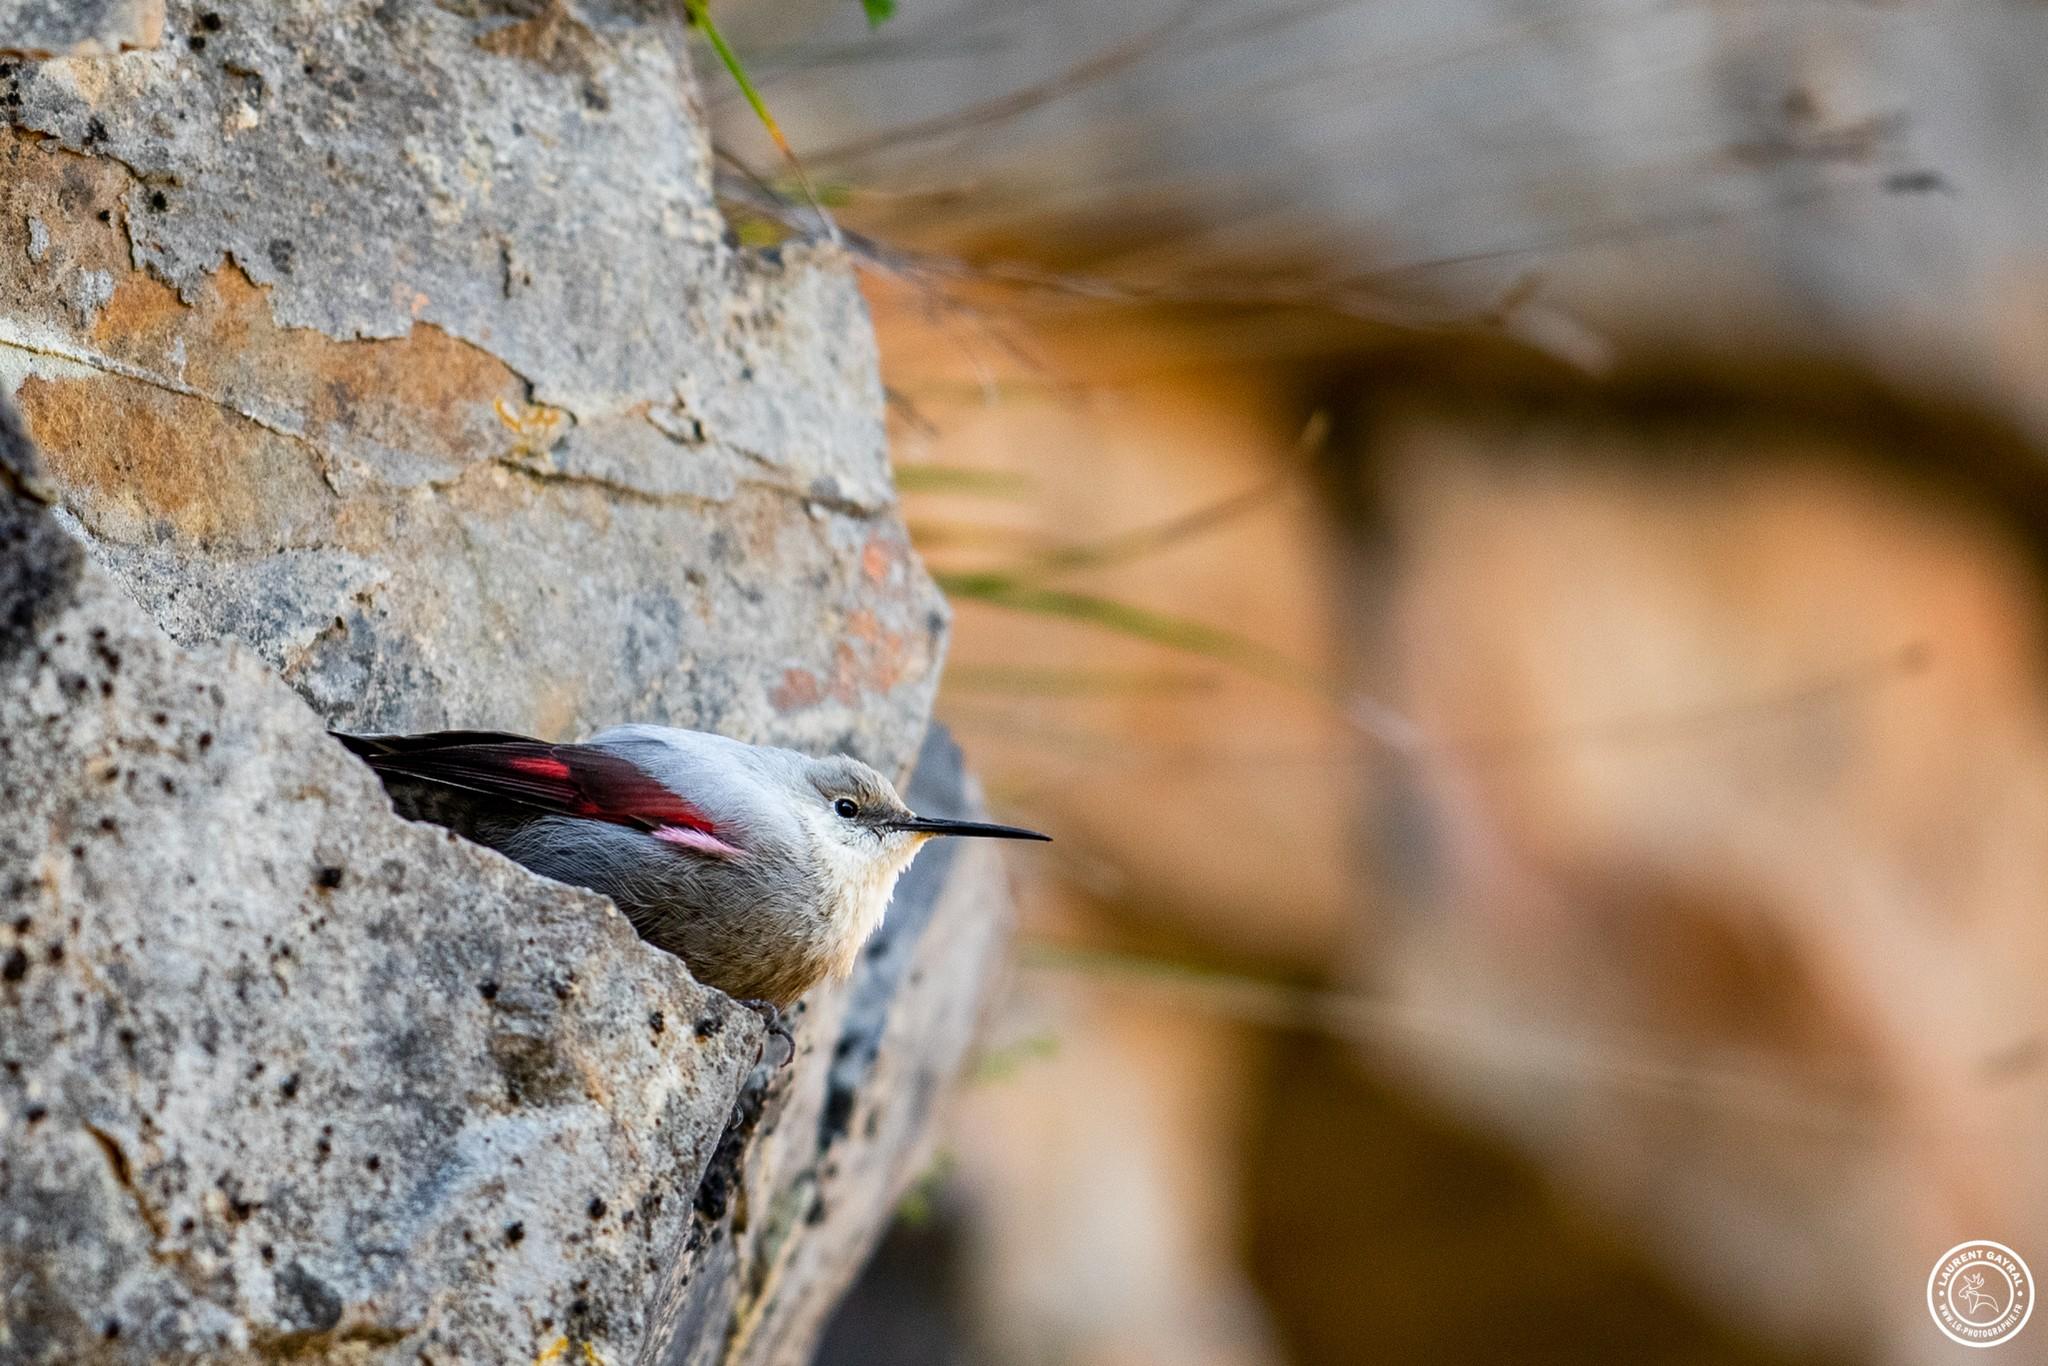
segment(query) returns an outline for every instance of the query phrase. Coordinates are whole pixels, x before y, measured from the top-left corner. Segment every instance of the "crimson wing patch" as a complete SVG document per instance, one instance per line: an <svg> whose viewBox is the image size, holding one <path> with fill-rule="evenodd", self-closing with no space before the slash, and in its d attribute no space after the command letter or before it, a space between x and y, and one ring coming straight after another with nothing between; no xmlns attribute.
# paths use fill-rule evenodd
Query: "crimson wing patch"
<svg viewBox="0 0 2048 1366"><path fill-rule="evenodd" d="M722 844L712 819L629 760L591 745L555 744L492 732L444 732L434 736L336 736L375 770L510 801L542 811L607 822L649 831L698 832Z"/></svg>

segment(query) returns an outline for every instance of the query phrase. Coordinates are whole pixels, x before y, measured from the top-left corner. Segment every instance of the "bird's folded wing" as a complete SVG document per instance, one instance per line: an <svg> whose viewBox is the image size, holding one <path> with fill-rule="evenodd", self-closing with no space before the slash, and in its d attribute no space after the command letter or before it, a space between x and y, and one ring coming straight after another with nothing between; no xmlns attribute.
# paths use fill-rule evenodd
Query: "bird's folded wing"
<svg viewBox="0 0 2048 1366"><path fill-rule="evenodd" d="M337 733L335 737L381 774L394 775L500 799L538 810L650 830L679 829L717 835L713 820L628 759L594 745L554 744L496 732L455 731L413 736L355 736Z"/></svg>

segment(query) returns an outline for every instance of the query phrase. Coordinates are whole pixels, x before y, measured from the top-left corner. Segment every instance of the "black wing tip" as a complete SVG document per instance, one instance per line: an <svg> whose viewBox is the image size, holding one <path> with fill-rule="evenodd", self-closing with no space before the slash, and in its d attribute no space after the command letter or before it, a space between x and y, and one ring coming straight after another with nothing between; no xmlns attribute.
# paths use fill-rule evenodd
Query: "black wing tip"
<svg viewBox="0 0 2048 1366"><path fill-rule="evenodd" d="M393 737L349 733L329 728L327 733L352 753L366 758L390 752L384 743Z"/></svg>
<svg viewBox="0 0 2048 1366"><path fill-rule="evenodd" d="M412 733L352 733L330 728L327 733L355 754L365 757L398 755L469 746L496 745L511 743L534 744L546 743L516 733L481 730L453 730Z"/></svg>

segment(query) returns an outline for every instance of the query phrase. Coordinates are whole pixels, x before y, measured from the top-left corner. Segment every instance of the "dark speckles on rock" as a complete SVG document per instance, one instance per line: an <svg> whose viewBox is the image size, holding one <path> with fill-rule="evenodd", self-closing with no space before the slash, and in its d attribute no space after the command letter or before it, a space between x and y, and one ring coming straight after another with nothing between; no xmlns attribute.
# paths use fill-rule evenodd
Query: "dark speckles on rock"
<svg viewBox="0 0 2048 1366"><path fill-rule="evenodd" d="M605 1201L600 1197L593 1197L589 1202L585 1211L592 1220L602 1219L608 1211L608 1207Z"/></svg>
<svg viewBox="0 0 2048 1366"><path fill-rule="evenodd" d="M508 1245L516 1246L524 1240L526 1232L523 1222L515 1221L508 1224L504 1230L504 1238Z"/></svg>
<svg viewBox="0 0 2048 1366"><path fill-rule="evenodd" d="M203 368L209 318L277 337L281 427L316 432L345 476L301 507L262 461L228 467L220 505L266 518L203 543L182 523L142 508L120 577L185 642L240 637L271 673L216 652L189 659L121 602L110 640L127 655L112 704L78 707L147 740L105 784L88 743L32 736L0 687L0 735L50 763L51 785L0 801L84 838L104 811L119 814L123 845L95 836L84 868L53 867L95 924L68 942L65 990L117 958L133 975L105 986L119 1019L147 1023L133 1055L67 1015L42 956L58 924L38 911L22 988L0 988L0 1001L34 1005L26 1033L0 1027L1 1048L47 1082L41 1032L61 1024L104 1053L72 1071L42 1140L71 1110L148 1095L174 1065L220 1091L219 1104L164 1108L145 1144L151 1174L232 1170L273 1205L232 1233L205 1216L189 1251L206 1263L227 1239L276 1247L272 1272L208 1279L206 1313L286 1355L490 1360L487 1315L560 1313L573 1295L620 1322L593 1349L610 1362L657 1355L645 1342L638 1240L666 1255L684 1233L705 1154L755 1053L716 997L634 942L610 910L450 839L405 826L276 681L276 669L330 722L361 731L488 723L520 728L657 712L810 747L840 718L771 716L756 681L793 665L831 676L833 621L870 594L857 569L858 516L837 508L816 525L790 495L823 474L891 521L867 333L816 307L858 298L837 264L790 264L769 283L708 241L718 219L660 26L605 22L604 115L581 106L581 80L487 58L472 41L495 17L553 12L528 0L384 5L379 21L315 27L308 6L227 6L225 25L198 4L173 6L170 41L69 102L51 123L48 77L22 83L38 119L76 139L88 114L104 116L108 145L82 162L129 186L113 157L138 153L147 181L122 193L98 185L71 217L87 241L129 240L136 285L210 302L149 317L156 343L190 341ZM512 445L491 403L559 402L568 420L673 401L683 380L718 440L698 453L595 445L587 479L495 482L490 454ZM141 1231L105 1258L143 1288L81 1283L77 1314L94 1335L118 1302L134 1360L205 1359L176 1337L198 1293ZM353 409L330 402L327 379L435 336L488 339L490 365L376 390L368 364ZM924 727L930 690L907 686L858 708L860 748L898 764ZM536 279L512 301L474 269L473 248L506 237ZM472 184L474 142L518 118L518 166ZM887 631L913 634L933 598L925 589L874 605ZM222 63L248 54L266 75L249 124ZM630 626L642 660L549 695L572 667L621 656ZM262 934L296 937L288 995L263 963ZM41 639L61 668L105 678L90 652ZM731 1286L730 1259L700 1267L692 1283L714 1298ZM340 1307L347 1342L306 1341ZM195 1206L156 1188L167 1229ZM439 1233L468 1227L478 1241L452 1258ZM621 278L669 281L662 291L601 292ZM805 584L822 562L835 570L826 604ZM633 1204L632 1255L607 1246ZM519 1075L526 1104L506 1106L500 1069ZM550 989L573 968L585 989L558 1003ZM98 1344L69 1341L51 1359L91 1360ZM486 1056L486 1040L507 1032L534 1039ZM347 868L339 894L320 899L327 866ZM419 1026L420 1045L402 1053L382 1041ZM241 997L231 966L246 952L255 968ZM763 360L736 389L740 345ZM499 610L528 629L494 640ZM273 1060L257 1082L241 1081L254 1054ZM562 304L613 300L602 319ZM166 705L172 728L133 726ZM304 937L323 918L317 968ZM203 61L182 40L208 35Z"/></svg>
<svg viewBox="0 0 2048 1366"><path fill-rule="evenodd" d="M29 967L29 960L27 955L18 945L8 953L4 960L0 960L0 979L9 982L20 982L25 976Z"/></svg>
<svg viewBox="0 0 2048 1366"><path fill-rule="evenodd" d="M301 1263L294 1261L277 1274L277 1283L283 1299L287 1302L292 1323L301 1331L323 1333L333 1329L342 1317L343 1302L333 1288L312 1274Z"/></svg>
<svg viewBox="0 0 2048 1366"><path fill-rule="evenodd" d="M317 887L327 892L340 888L345 880L345 870L341 867L329 865L320 867L315 873L314 882Z"/></svg>
<svg viewBox="0 0 2048 1366"><path fill-rule="evenodd" d="M851 1088L835 1086L829 1088L821 1111L820 1122L821 1133L825 1136L821 1141L821 1146L828 1146L846 1133L857 1102L857 1095Z"/></svg>
<svg viewBox="0 0 2048 1366"><path fill-rule="evenodd" d="M494 1034L489 1041L489 1051L500 1072L508 1104L516 1106L539 1105L566 1100L580 1093L579 1077L573 1066L548 1036L506 1030Z"/></svg>
<svg viewBox="0 0 2048 1366"><path fill-rule="evenodd" d="M494 980L486 980L478 984L478 991L483 1000L487 1002L493 1002L497 999L500 989L499 984Z"/></svg>

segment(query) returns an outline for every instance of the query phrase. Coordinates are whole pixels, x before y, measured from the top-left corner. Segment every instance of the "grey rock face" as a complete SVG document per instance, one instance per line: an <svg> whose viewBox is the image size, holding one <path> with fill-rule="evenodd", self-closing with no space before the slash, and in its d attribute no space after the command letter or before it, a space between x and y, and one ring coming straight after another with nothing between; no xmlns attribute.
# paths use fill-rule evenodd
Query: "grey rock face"
<svg viewBox="0 0 2048 1366"><path fill-rule="evenodd" d="M665 6L406 5L303 1L170 7L164 48L96 60L1 64L0 390L16 394L75 522L100 559L180 642L241 638L336 724L372 729L471 723L565 735L632 717L853 752L900 772L928 716L946 615L893 513L871 331L850 273L829 253L745 254L725 244L678 24Z"/></svg>
<svg viewBox="0 0 2048 1366"><path fill-rule="evenodd" d="M829 254L745 255L724 242L678 27L667 5L301 1L171 6L156 50L0 65L0 379L44 455L39 472L11 434L0 457L0 1361L797 1361L917 1166L929 1114L964 1049L999 946L999 867L990 850L941 855L904 885L884 939L847 989L816 992L798 1016L796 1064L752 1079L759 1024L635 937L610 905L391 814L375 781L321 731L470 724L563 736L642 719L857 755L907 774L927 727L946 615L894 512L871 335L851 275ZM932 805L968 798L951 748L934 744L916 778Z"/></svg>
<svg viewBox="0 0 2048 1366"><path fill-rule="evenodd" d="M639 940L607 901L536 879L496 855L393 817L374 778L327 739L301 702L239 646L189 652L171 644L103 573L75 566L77 551L28 500L13 496L3 525L20 572L7 584L7 618L36 623L0 666L0 1065L0 1357L12 1361L257 1359L287 1350L399 1345L460 1361L529 1358L566 1333L615 1355L645 1334L649 1288L675 1269L698 1180L761 1038L758 1023Z"/></svg>
<svg viewBox="0 0 2048 1366"><path fill-rule="evenodd" d="M161 38L164 16L163 0L0 0L0 52L41 57L70 54L90 55L155 45Z"/></svg>
<svg viewBox="0 0 2048 1366"><path fill-rule="evenodd" d="M805 1003L797 1064L742 1087L762 1039L758 1021L635 937L608 901L538 879L492 853L391 815L377 783L246 650L177 648L51 523L11 442L0 538L10 550L0 616L12 626L0 655L0 999L0 1358L11 1362L345 1360L523 1361L587 1349L600 1361L799 1361L920 1160L922 1135L972 1033L979 994L1001 950L994 850L941 848L914 868L850 989ZM972 812L956 750L935 737L910 787L922 810Z"/></svg>

